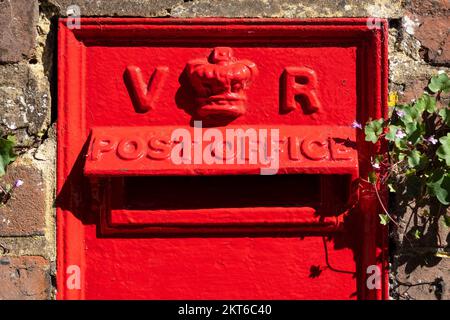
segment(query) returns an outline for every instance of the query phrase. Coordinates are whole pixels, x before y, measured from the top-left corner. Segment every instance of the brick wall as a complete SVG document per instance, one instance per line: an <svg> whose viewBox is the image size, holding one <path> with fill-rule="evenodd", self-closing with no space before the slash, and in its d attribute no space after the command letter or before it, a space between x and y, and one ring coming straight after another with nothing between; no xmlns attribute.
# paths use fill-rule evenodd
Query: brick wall
<svg viewBox="0 0 450 320"><path fill-rule="evenodd" d="M374 0L370 1L352 0L235 0L231 1L205 0L184 1L178 0L0 0L0 87L1 129L16 136L20 155L0 181L1 187L20 179L25 182L0 209L0 299L50 299L54 297L55 253L55 222L54 218L55 180L55 135L54 128L56 113L54 53L56 49L55 20L58 16L65 16L68 5L77 4L83 16L205 17L213 16L230 17L274 17L297 18L322 17L357 17L372 16L390 18L389 56L390 64L390 90L398 92L401 101L410 100L423 91L429 77L441 69L447 70L450 65L449 36L450 18L450 5L448 0ZM412 225L407 223L412 210L406 208L401 214L401 230L391 229L391 296L397 299L450 299L449 259L436 256L436 250L440 248L449 249L448 230L439 222L426 228L423 239L412 244L404 242L404 235L410 231Z"/></svg>

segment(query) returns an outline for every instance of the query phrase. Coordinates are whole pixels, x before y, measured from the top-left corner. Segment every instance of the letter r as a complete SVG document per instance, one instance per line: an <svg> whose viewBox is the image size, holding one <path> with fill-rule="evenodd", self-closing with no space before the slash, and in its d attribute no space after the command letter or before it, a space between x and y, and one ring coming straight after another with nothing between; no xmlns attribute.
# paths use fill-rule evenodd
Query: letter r
<svg viewBox="0 0 450 320"><path fill-rule="evenodd" d="M317 77L315 71L306 67L285 67L282 77L282 87L280 108L280 112L284 114L292 111L298 109L297 105L299 103L305 114L309 114L317 112L321 107L320 102L317 96L316 90L318 87Z"/></svg>

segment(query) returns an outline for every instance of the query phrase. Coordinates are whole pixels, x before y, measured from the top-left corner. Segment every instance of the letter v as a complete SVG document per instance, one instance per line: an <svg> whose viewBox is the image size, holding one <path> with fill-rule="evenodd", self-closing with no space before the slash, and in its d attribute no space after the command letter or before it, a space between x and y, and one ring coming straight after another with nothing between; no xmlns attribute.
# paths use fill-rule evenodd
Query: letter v
<svg viewBox="0 0 450 320"><path fill-rule="evenodd" d="M143 78L142 73L140 68L135 66L128 66L125 71L124 75L124 79L131 99L137 113L145 113L155 108L155 103L161 93L162 87L166 80L170 69L166 66L162 66L156 67L147 85Z"/></svg>

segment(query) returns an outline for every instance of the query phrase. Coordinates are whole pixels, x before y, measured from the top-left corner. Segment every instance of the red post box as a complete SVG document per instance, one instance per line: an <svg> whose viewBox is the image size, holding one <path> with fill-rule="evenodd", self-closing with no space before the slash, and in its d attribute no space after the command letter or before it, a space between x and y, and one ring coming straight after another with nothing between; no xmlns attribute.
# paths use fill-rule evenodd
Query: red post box
<svg viewBox="0 0 450 320"><path fill-rule="evenodd" d="M382 299L387 293L384 234L377 224L379 205L372 187L361 183L371 169L370 160L376 150L364 140L363 132L351 124L385 115L387 93L387 27L383 20L375 27L364 19L290 20L267 19L116 19L84 18L79 28L73 28L63 19L59 22L58 80L58 299Z"/></svg>

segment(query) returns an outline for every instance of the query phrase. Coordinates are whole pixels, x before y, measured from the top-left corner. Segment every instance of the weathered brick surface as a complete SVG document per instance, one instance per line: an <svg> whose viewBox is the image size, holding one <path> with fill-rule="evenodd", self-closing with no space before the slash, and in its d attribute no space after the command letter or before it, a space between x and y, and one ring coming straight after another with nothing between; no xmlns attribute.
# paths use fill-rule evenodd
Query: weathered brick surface
<svg viewBox="0 0 450 320"><path fill-rule="evenodd" d="M415 78L417 79L412 79L405 84L405 89L399 100L400 103L409 103L411 100L416 99L423 93L428 84L428 78L422 75Z"/></svg>
<svg viewBox="0 0 450 320"><path fill-rule="evenodd" d="M147 17L156 16L195 17L296 17L316 17L371 16L400 17L402 9L402 1L398 0L391 1L385 0L348 0L344 1L328 0L305 0L301 1L293 0L195 0L191 1L175 0L107 0L92 1L86 0L48 0L47 2L59 10L60 14L65 15L68 5L78 5L83 16L143 16Z"/></svg>
<svg viewBox="0 0 450 320"><path fill-rule="evenodd" d="M51 281L49 272L50 268L49 262L44 258L36 256L10 257L6 256L0 256L0 299L5 300L14 300L18 299L23 300L30 300L47 299L50 297L51 287Z"/></svg>
<svg viewBox="0 0 450 320"><path fill-rule="evenodd" d="M392 1L356 0L339 1L331 0L305 0L301 1L289 0L276 0L272 1L258 0L237 0L231 1L209 0L196 0L186 2L176 7L171 10L171 15L178 17L203 17L214 16L237 17L279 17L296 18L319 17L344 17L348 16L359 17L373 16L380 17L399 17L402 10L401 1L396 0Z"/></svg>
<svg viewBox="0 0 450 320"><path fill-rule="evenodd" d="M1 118L0 126L4 134L15 132L19 146L30 146L34 143L36 136L42 135L48 127L50 120L50 94L48 82L48 78L36 71L34 67L26 63L0 65L0 94Z"/></svg>
<svg viewBox="0 0 450 320"><path fill-rule="evenodd" d="M24 184L14 189L11 198L5 204L0 207L0 236L20 236L43 235L45 230L45 212L46 190L41 170L29 164L18 162L13 164L8 168L7 173L2 179L2 186L11 185L18 179L23 180Z"/></svg>
<svg viewBox="0 0 450 320"><path fill-rule="evenodd" d="M410 12L420 15L447 16L450 14L450 2L447 0L405 0L405 9Z"/></svg>
<svg viewBox="0 0 450 320"><path fill-rule="evenodd" d="M19 61L23 58L29 57L33 50L35 45L36 33L36 25L38 17L38 0L4 0L0 2L0 62L15 62Z"/></svg>
<svg viewBox="0 0 450 320"><path fill-rule="evenodd" d="M80 9L81 16L140 16L145 17L150 16L166 16L170 14L170 8L178 4L183 3L183 0L102 0L98 1L84 0L48 0L47 2L58 10L62 16L66 16L68 7L72 5L77 5Z"/></svg>
<svg viewBox="0 0 450 320"><path fill-rule="evenodd" d="M445 16L439 17L428 16L419 18L420 25L414 35L420 42L425 51L424 52L424 58L431 63L438 64L446 64L450 63L450 17Z"/></svg>
<svg viewBox="0 0 450 320"><path fill-rule="evenodd" d="M420 53L421 58L433 65L448 65L450 61L450 1L446 0L408 0L405 6L405 18L415 22L410 24L409 32L413 37L419 41L421 46Z"/></svg>

